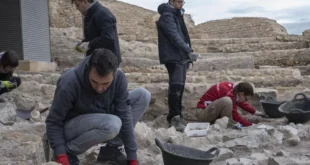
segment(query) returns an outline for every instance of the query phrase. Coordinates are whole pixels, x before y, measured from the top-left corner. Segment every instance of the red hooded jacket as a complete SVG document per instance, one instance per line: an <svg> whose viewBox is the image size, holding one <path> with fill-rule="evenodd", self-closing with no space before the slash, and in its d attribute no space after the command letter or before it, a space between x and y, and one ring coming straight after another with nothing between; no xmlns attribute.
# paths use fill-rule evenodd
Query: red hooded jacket
<svg viewBox="0 0 310 165"><path fill-rule="evenodd" d="M230 82L222 82L214 85L209 89L207 91L200 99L200 100L197 105L197 108L202 109L206 108L207 104L223 97L227 96L231 98L233 103L232 116L234 121L238 122L244 126L250 126L253 124L240 116L237 110L237 106L246 111L252 114L256 113L255 112L255 109L247 103L246 102L238 103L233 93L234 84Z"/></svg>

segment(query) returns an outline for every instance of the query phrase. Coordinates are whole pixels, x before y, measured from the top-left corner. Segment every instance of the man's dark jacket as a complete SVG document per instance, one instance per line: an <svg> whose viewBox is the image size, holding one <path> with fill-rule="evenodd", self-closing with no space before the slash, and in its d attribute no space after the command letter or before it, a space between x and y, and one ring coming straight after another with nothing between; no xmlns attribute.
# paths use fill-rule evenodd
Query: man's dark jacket
<svg viewBox="0 0 310 165"><path fill-rule="evenodd" d="M122 126L120 132L125 148L128 160L136 160L137 158L136 152L137 148L132 121L132 116L131 112L128 108L127 103L128 93L127 89L128 83L124 73L120 70L116 71L114 78L111 84L104 93L98 94L93 90L89 81L89 69L88 65L89 55L76 67L65 72L58 80L53 102L49 113L46 120L47 136L56 155L62 154L66 153L66 141L64 135L64 126L66 122L75 117L84 114L99 113L112 114L118 116L122 122Z"/></svg>
<svg viewBox="0 0 310 165"><path fill-rule="evenodd" d="M88 9L88 10L86 15L84 19L84 34L85 38L84 40L85 42L89 41L89 49L86 54L87 56L91 54L96 48L105 48L111 51L118 57L119 63L119 65L122 61L120 54L120 49L117 29L116 20L115 16L112 14L110 10L103 6L97 1Z"/></svg>
<svg viewBox="0 0 310 165"><path fill-rule="evenodd" d="M184 9L176 9L166 3L162 3L158 8L158 12L161 16L157 22L158 38L159 58L161 64L170 63L179 63L188 60L188 53L192 52L190 38L183 17Z"/></svg>

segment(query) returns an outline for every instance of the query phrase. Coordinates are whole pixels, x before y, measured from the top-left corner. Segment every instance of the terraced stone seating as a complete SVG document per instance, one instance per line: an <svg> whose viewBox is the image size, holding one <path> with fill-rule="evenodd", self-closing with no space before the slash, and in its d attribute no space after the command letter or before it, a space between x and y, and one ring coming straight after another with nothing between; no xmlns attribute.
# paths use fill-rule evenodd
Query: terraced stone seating
<svg viewBox="0 0 310 165"><path fill-rule="evenodd" d="M185 19L191 38L194 51L201 54L201 58L189 68L184 98L185 114L191 116L191 109L194 109L197 100L211 85L220 81L249 81L255 85L255 89L258 94L262 96L272 95L281 99L290 97L291 93L295 93L299 91L307 91L308 82L310 82L308 67L305 66L310 63L310 58L309 37L303 36L289 35L284 28L272 20L261 18L237 18L225 20L212 21L195 26L190 17L187 14ZM112 11L116 17L118 22L118 30L123 61L121 68L125 72L130 83L129 88L143 86L152 91L153 101L147 114L151 119L167 111L167 99L168 77L165 66L159 64L157 42L157 34L155 23L159 16L157 12L145 9L134 5L130 5L119 1L110 0L108 1L100 1ZM54 26L58 21L53 21L52 31L53 51L60 68L71 67L83 59L83 55L76 52L72 49L75 46L77 38L82 34L81 22L76 24L80 26L76 28L62 28ZM66 9L71 5L67 5L62 8ZM227 25L234 24L233 28ZM217 30L213 27L219 27ZM51 9L55 12L54 8Z"/></svg>
<svg viewBox="0 0 310 165"><path fill-rule="evenodd" d="M138 147L138 158L141 165L155 165L162 164L162 158L158 149L152 140L156 137L170 142L207 150L215 145L221 149L219 157L213 164L284 164L288 162L298 164L308 164L309 124L300 125L286 124L284 118L277 120L253 116L253 121L260 121L260 129L255 126L242 131L210 127L208 135L202 138L187 138L173 128L168 128L168 124L165 119L168 111L167 101L168 77L166 69L163 65L159 65L158 57L157 38L155 23L159 16L156 12L115 0L98 0L102 4L110 9L117 19L121 53L124 61L121 66L126 75L129 82L129 90L138 87L146 87L152 94L152 100L141 122L137 124L135 131ZM259 100L272 96L280 101L292 99L296 93L303 92L310 95L310 76L309 53L310 30L306 31L301 35L289 35L284 28L273 20L262 18L237 18L211 21L196 26L190 16L186 14L185 19L192 41L193 49L202 55L201 59L189 68L184 94L183 103L184 109L183 114L186 119L195 120L196 108L196 103L205 91L212 85L220 81L250 81L255 87L255 96L249 101L256 109L260 110ZM0 164L16 164L20 165L39 164L51 165L55 163L45 163L41 137L45 130L44 122L48 111L41 114L42 122L25 121L15 117L15 108L32 109L42 109L50 106L53 99L57 81L62 72L76 65L84 58L83 54L75 51L74 46L83 38L82 17L69 0L49 0L52 59L60 66L58 72L52 73L34 73L17 71L13 74L22 78L22 84L11 92L1 95L8 101L1 104L1 123L3 118L13 125L0 126L0 147L4 152L0 154ZM82 165L92 165L96 159L99 147L98 145L80 156Z"/></svg>
<svg viewBox="0 0 310 165"><path fill-rule="evenodd" d="M303 78L298 69L286 68L268 68L266 69L243 69L225 70L209 72L210 71L189 71L188 74L183 98L184 102L183 103L185 112L189 118L195 120L193 112L199 99L209 87L218 82L225 81L239 82L242 81L249 81L255 85L255 93L262 98L266 98L270 96L277 99L278 93L277 89L271 88L269 87L291 87L301 85L303 81ZM125 74L129 82L129 88L132 89L141 86L149 90L152 94L153 101L148 110L146 117L151 118L167 112L167 103L168 81L168 76L165 70L158 69L157 71L141 73L143 72L130 72Z"/></svg>

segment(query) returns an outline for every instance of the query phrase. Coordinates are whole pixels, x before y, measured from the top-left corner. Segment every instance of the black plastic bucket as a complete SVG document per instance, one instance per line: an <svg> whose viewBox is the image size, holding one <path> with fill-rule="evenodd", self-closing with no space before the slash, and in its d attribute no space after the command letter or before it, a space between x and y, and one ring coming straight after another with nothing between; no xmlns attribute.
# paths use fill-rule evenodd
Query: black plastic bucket
<svg viewBox="0 0 310 165"><path fill-rule="evenodd" d="M156 144L160 149L161 150L164 163L164 165L209 165L213 160L217 158L220 152L219 148L214 147L207 151L204 151L193 148L183 146L169 143L162 143L156 138L155 140ZM213 155L212 152L216 152Z"/></svg>
<svg viewBox="0 0 310 165"><path fill-rule="evenodd" d="M279 106L284 103L285 103L285 101L281 102L274 100L272 99L274 98L268 97L267 100L261 100L260 102L262 105L264 112L271 118L279 118L284 117L284 114L278 110Z"/></svg>
<svg viewBox="0 0 310 165"><path fill-rule="evenodd" d="M298 123L305 123L309 121L310 119L310 100L302 93L298 93L300 94L296 94L293 100L289 101L286 102L279 107L279 111L285 115L289 122ZM303 96L303 98L301 99L297 99L297 96Z"/></svg>

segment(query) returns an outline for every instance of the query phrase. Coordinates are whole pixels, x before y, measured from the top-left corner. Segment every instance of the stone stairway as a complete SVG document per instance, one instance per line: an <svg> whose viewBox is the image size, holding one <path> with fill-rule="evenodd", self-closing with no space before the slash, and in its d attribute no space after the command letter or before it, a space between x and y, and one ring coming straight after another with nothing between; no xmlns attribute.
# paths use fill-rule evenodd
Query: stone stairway
<svg viewBox="0 0 310 165"><path fill-rule="evenodd" d="M278 50L264 51L248 52L228 53L202 53L200 54L206 58L215 57L233 57L246 56L250 56L254 58L254 62L256 67L263 65L279 66L283 67L287 67L299 65L306 65L310 63L310 58L309 53L310 55L310 49L308 48L304 48L302 49L298 49Z"/></svg>
<svg viewBox="0 0 310 165"><path fill-rule="evenodd" d="M193 46L196 45L200 45L207 46L211 45L220 46L228 44L243 44L258 43L262 43L276 41L276 38L274 37L256 37L254 38L225 38L221 39L217 38L201 39L191 39Z"/></svg>
<svg viewBox="0 0 310 165"><path fill-rule="evenodd" d="M197 71L206 69L211 70L221 70L239 68L245 68L249 69L254 67L258 67L262 65L266 65L286 67L290 67L298 65L308 65L310 62L310 48L305 48L303 49L275 50L269 51L244 52L232 53L201 53L202 59L195 63L193 68ZM147 54L124 54L124 61L122 65L140 68L146 68L159 65L158 55L154 54Z"/></svg>
<svg viewBox="0 0 310 165"><path fill-rule="evenodd" d="M190 109L194 108L198 98L212 85L220 81L249 81L255 85L255 91L263 96L268 93L272 93L280 99L284 99L289 97L297 92L306 91L310 81L310 70L307 66L310 62L310 55L309 40L302 36L288 35L284 28L272 20L261 18L236 18L225 20L212 21L195 26L190 17L186 15L186 23L191 37L193 50L201 54L201 58L189 67L186 89L184 96L184 104L187 114L190 114ZM129 88L144 86L152 92L154 101L150 106L148 113L156 112L158 109L167 112L167 101L168 75L165 67L159 63L158 57L157 38L157 33L155 23L159 16L157 12L149 10L133 5L129 5L119 1L109 0L99 1L109 8L117 18L117 24L123 61L121 68L126 74L129 81ZM52 32L56 37L52 37L54 58L63 70L65 66L71 67L83 58L83 55L76 52L73 49L76 43L76 37L81 38L82 30L80 29L82 22L76 23L78 28L70 28L71 26L56 25L53 18L52 23L55 28L51 28ZM68 4L62 8L66 11L71 11L72 5ZM42 83L55 83L54 80L46 80ZM29 81L27 76L23 76L24 81ZM74 18L81 17L74 12ZM39 82L43 75L37 77ZM157 117L153 113L150 117ZM59 11L52 8L54 12Z"/></svg>
<svg viewBox="0 0 310 165"><path fill-rule="evenodd" d="M219 146L221 151L218 159L211 163L212 165L233 164L284 164L292 158L301 160L299 164L309 155L305 154L309 149L309 124L295 124L286 125L285 118L278 119L256 119L262 123L249 129L238 130L224 129L219 130L215 127L211 127L207 136L199 138L187 138L173 128L169 128L164 116L168 111L167 101L168 79L166 68L158 63L157 36L154 22L158 17L157 12L114 0L98 0L102 4L110 9L117 18L121 50L124 61L121 68L125 73L129 82L128 88L145 87L152 93L151 103L147 111L143 116L143 122L137 124L135 131L138 147L138 157L141 165L162 165L162 156L152 139L157 138L204 150ZM274 21L263 18L237 18L212 21L195 26L190 17L186 15L186 20L192 41L193 48L202 55L202 58L189 69L187 81L185 88L183 102L184 109L183 113L186 119L195 120L196 104L203 93L212 85L220 81L231 81L236 82L245 80L253 83L257 97L249 102L256 106L252 101L271 96L280 100L292 99L295 94L301 92L310 94L309 86L310 82L309 49L309 41L302 36L288 35L285 29ZM7 115L15 113L15 108L30 109L35 106L35 110L49 107L53 99L57 81L62 71L74 66L84 58L82 53L78 53L73 49L83 35L81 14L74 7L69 0L49 0L51 43L52 60L59 64L59 70L54 73L33 73L16 71L13 76L20 76L22 80L21 86L13 91L2 95L8 101L1 105L1 118L8 116L10 120L15 120ZM42 122L25 121L18 118L12 126L0 126L0 147L4 152L0 154L0 164L28 165L33 164L52 165L52 162L45 164L41 138L45 130L44 122L48 111L41 114ZM79 155L82 165L88 165L94 164L98 151L99 146L91 149L84 155ZM292 147L292 139L300 145ZM266 125L265 130L256 127ZM275 128L270 129L266 126L272 126ZM281 162L275 160L284 158Z"/></svg>
<svg viewBox="0 0 310 165"><path fill-rule="evenodd" d="M287 96L287 93L294 91L294 87L302 85L305 79L310 80L309 77L301 76L299 69L287 68L268 68L266 69L243 69L223 70L210 72L206 70L197 72L190 70L188 73L187 81L184 92L184 111L188 116L189 118L194 119L193 112L199 99L208 88L214 84L221 81L229 81L236 82L246 80L254 84L256 93L261 97L266 97L268 96L277 97L278 93L277 87L281 92L281 96ZM167 112L168 76L164 68L153 68L153 70L149 70L144 73L138 70L125 73L129 83L128 88L131 89L138 87L144 87L152 93L152 101L147 113L146 118L151 119L161 114ZM57 80L60 75L59 73L48 74L42 73L32 73L34 74L18 72L16 75L20 76L23 82L22 85L14 94L25 93L19 98L29 105L30 104L37 100L41 99L43 103L48 104L48 100L53 99L53 94ZM28 95L32 91L39 91L33 96ZM27 101L28 96L32 98L32 102ZM299 87L299 89L305 90L305 88Z"/></svg>
<svg viewBox="0 0 310 165"><path fill-rule="evenodd" d="M201 55L201 59L192 66L190 66L187 78L187 82L184 93L184 114L190 119L195 119L194 113L197 102L206 90L212 85L218 82L225 81L239 82L240 81L248 81L254 84L256 93L261 98L266 98L269 96L282 100L292 99L295 94L302 91L309 91L307 87L310 86L305 82L310 82L309 76L302 76L300 71L297 65L304 66L310 63L310 56L309 42L302 40L286 38L286 40L275 37L263 37L259 38L242 38L220 39L192 39L193 48L197 50ZM152 51L136 52L126 52L122 54L124 60L122 67L130 83L129 86L130 89L141 86L146 88L151 91L153 100L145 118L152 119L159 115L167 112L168 75L164 66L159 64L158 53L154 46L157 42L153 42ZM304 72L308 68L302 67Z"/></svg>
<svg viewBox="0 0 310 165"><path fill-rule="evenodd" d="M221 81L230 81L234 82L243 81L248 81L254 84L256 93L262 98L272 97L281 100L291 99L297 93L301 91L308 91L307 87L310 80L309 76L301 75L301 70L304 74L308 69L304 67L300 70L297 66L304 66L310 63L310 56L309 41L300 36L286 35L281 34L266 36L260 36L256 34L252 37L244 38L240 37L234 38L210 38L200 29L190 28L193 50L201 54L201 59L189 68L186 87L184 94L184 100L183 104L185 109L184 113L190 118L194 119L194 110L199 99L206 90L212 85ZM141 86L146 88L151 91L153 100L145 118L152 119L157 116L167 112L168 75L164 66L159 64L158 55L156 29L153 27L147 30L139 24L136 29L131 26L122 29L123 33L120 37L127 42L125 48L127 50L122 53L123 61L121 68L125 71L129 82L129 89ZM144 32L149 32L149 35L144 36Z"/></svg>
<svg viewBox="0 0 310 165"><path fill-rule="evenodd" d="M129 83L128 89L133 89L139 87L143 87L149 90L152 94L152 100L144 118L149 119L155 118L159 116L168 112L167 102L168 84L169 83ZM189 115L185 117L189 119L195 120L195 114L194 112L196 108L197 103L202 95L203 95L205 91L211 87L214 83L210 84L206 83L186 83L184 91L183 102L184 109L184 113ZM276 98L277 96L277 90L270 88L255 88L256 95L257 94L261 97L266 98L269 96Z"/></svg>
<svg viewBox="0 0 310 165"><path fill-rule="evenodd" d="M190 69L188 73L186 86L184 93L184 104L185 112L190 119L194 119L192 111L194 110L199 99L208 88L214 84L223 81L231 81L233 82L248 81L254 84L256 93L259 97L266 98L269 96L282 100L286 98L292 98L294 94L307 89L304 87L304 82L310 80L309 76L302 76L298 69L288 68L264 68L262 69L236 69L230 70L208 71L209 70L202 71L194 71ZM126 72L126 76L129 82L129 88L132 89L136 87L145 87L151 92L153 101L149 109L147 117L151 118L168 111L166 106L167 102L168 82L168 75L165 69L161 68L154 69L152 73L150 70L148 72L134 71ZM281 93L278 93L278 89L281 89Z"/></svg>
<svg viewBox="0 0 310 165"><path fill-rule="evenodd" d="M241 69L225 70L209 72L210 71L199 71L195 72L190 69L187 75L187 83L202 83L211 84L216 83L220 81L241 81L246 80L250 81L257 87L265 87L273 85L276 86L295 86L300 85L303 81L305 76L301 76L299 69L283 68L276 68L274 69ZM136 83L168 83L168 75L166 72L158 73L149 73L135 72L126 73L127 78L129 82Z"/></svg>
<svg viewBox="0 0 310 165"><path fill-rule="evenodd" d="M305 42L301 41L293 42L276 42L272 41L274 42L251 43L231 44L222 45L222 46L215 47L211 45L209 46L205 45L197 46L193 46L193 49L197 52L211 52L216 53L220 52L227 53L249 52L263 51L278 50L298 49L309 48L309 45Z"/></svg>
<svg viewBox="0 0 310 165"><path fill-rule="evenodd" d="M239 68L245 68L249 69L254 68L254 62L252 57L248 56L243 56L245 57L215 57L200 59L196 64L195 62L192 69L196 71L203 70L211 70L209 71L216 70L230 69ZM140 58L142 57L124 57L123 60L122 66L133 67L142 69L160 65L159 60L155 59L150 59L146 57Z"/></svg>

